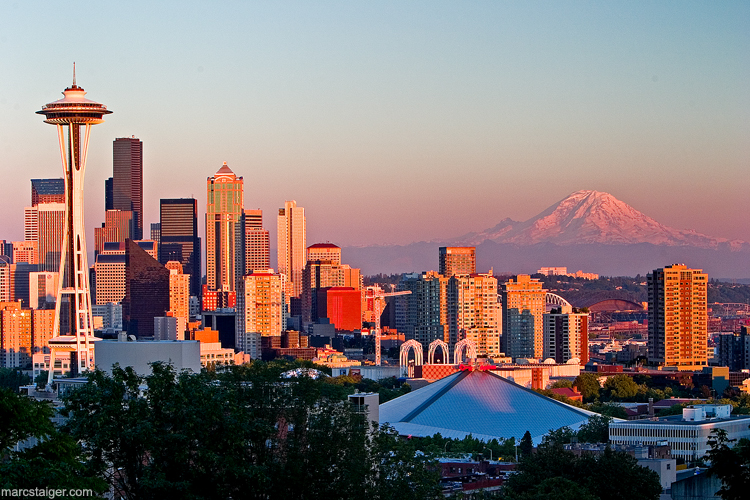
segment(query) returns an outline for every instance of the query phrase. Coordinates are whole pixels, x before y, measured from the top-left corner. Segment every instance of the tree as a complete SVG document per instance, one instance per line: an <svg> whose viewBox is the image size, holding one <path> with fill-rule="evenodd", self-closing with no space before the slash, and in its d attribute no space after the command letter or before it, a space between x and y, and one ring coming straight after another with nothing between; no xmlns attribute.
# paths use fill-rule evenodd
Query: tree
<svg viewBox="0 0 750 500"><path fill-rule="evenodd" d="M573 385L577 387L579 392L581 393L585 402L590 402L598 399L600 391L600 385L597 375L590 373L581 373L574 381Z"/></svg>
<svg viewBox="0 0 750 500"><path fill-rule="evenodd" d="M612 420L612 418L604 415L592 415L587 423L582 425L578 430L577 435L579 442L588 443L607 443L609 440L609 424Z"/></svg>
<svg viewBox="0 0 750 500"><path fill-rule="evenodd" d="M604 385L604 389L606 394L609 399L623 400L635 398L639 390L639 385L635 383L631 377L627 375L619 374L612 377L608 378Z"/></svg>
<svg viewBox="0 0 750 500"><path fill-rule="evenodd" d="M573 382L567 379L561 379L556 381L549 387L552 388L572 388L573 384Z"/></svg>
<svg viewBox="0 0 750 500"><path fill-rule="evenodd" d="M516 499L548 498L552 499L565 498L564 487L574 483L581 488L575 492L582 498L596 498L602 500L619 500L630 498L657 500L662 490L658 475L654 471L638 466L636 459L624 453L611 451L608 447L600 456L585 454L579 457L564 449L562 444L552 441L539 446L536 453L523 457L517 469L518 473L508 479L506 486L509 498Z"/></svg>
<svg viewBox="0 0 750 500"><path fill-rule="evenodd" d="M30 377L22 372L21 369L15 368L0 368L0 388L5 388L10 389L15 392L17 392L21 386L29 384L31 381Z"/></svg>
<svg viewBox="0 0 750 500"><path fill-rule="evenodd" d="M113 368L112 376L99 371L89 373L89 383L65 399L70 418L66 427L74 438L86 442L84 461L126 498L244 498L283 499L349 498L360 495L372 498L433 498L440 494L439 481L431 457L402 442L387 429L374 428L345 401L325 396L326 389L336 386L310 377L282 378L280 374L294 366L292 361L267 362L259 362L198 374L176 373L171 366L154 363L152 376L140 377L130 369ZM404 490L400 492L393 490L394 483Z"/></svg>
<svg viewBox="0 0 750 500"><path fill-rule="evenodd" d="M0 488L11 489L43 488L62 489L89 489L97 493L106 492L106 484L101 480L81 461L82 451L81 446L67 435L58 431L52 423L53 409L48 403L34 400L7 389L0 389L0 422L4 422L0 429ZM19 451L10 451L18 442L27 440L29 446Z"/></svg>
<svg viewBox="0 0 750 500"><path fill-rule="evenodd" d="M524 434L520 442L518 447L520 451L522 456L526 456L531 454L533 450L533 445L532 438L528 429Z"/></svg>
<svg viewBox="0 0 750 500"><path fill-rule="evenodd" d="M604 403L592 403L588 408L589 410L600 414L609 417L616 418L627 419L628 417L627 413L623 407L614 403L608 402Z"/></svg>
<svg viewBox="0 0 750 500"><path fill-rule="evenodd" d="M718 477L722 482L722 486L718 493L724 500L740 500L745 498L750 490L750 441L743 439L732 448L728 445L734 440L729 440L726 431L722 429L713 429L708 442L710 449L707 454L711 463L708 472Z"/></svg>

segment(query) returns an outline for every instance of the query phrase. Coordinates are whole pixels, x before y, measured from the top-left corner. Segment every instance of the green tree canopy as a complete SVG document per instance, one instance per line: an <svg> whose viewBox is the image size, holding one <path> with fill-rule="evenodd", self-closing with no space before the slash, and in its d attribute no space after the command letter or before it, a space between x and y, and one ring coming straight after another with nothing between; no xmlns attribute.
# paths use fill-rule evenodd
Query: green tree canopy
<svg viewBox="0 0 750 500"><path fill-rule="evenodd" d="M592 373L581 373L575 380L573 384L583 396L584 402L590 402L598 399L600 391L599 377Z"/></svg>
<svg viewBox="0 0 750 500"><path fill-rule="evenodd" d="M412 443L400 441L389 429L374 428L345 401L323 395L331 383L306 377L283 378L279 375L290 367L289 361L265 363L259 362L200 374L176 373L170 365L153 364L153 374L142 378L130 369L114 368L111 376L99 371L89 374L89 383L68 397L65 406L71 417L66 427L73 437L86 443L84 462L127 498L227 498L300 499L365 497L370 498L435 498L440 494L439 477L429 455L418 453Z"/></svg>
<svg viewBox="0 0 750 500"><path fill-rule="evenodd" d="M635 398L639 391L639 386L629 375L618 374L607 379L604 385L605 394L608 399L619 400L625 400Z"/></svg>

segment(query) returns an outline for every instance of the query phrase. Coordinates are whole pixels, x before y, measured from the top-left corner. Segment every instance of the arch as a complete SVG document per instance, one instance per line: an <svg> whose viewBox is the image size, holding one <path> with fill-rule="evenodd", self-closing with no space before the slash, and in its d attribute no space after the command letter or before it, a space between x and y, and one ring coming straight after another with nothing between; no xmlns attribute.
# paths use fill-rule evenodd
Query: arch
<svg viewBox="0 0 750 500"><path fill-rule="evenodd" d="M472 340L468 338L464 338L455 345L454 350L454 364L458 365L462 362L463 352L466 349L466 356L470 359L474 359L477 357L477 353L476 344Z"/></svg>
<svg viewBox="0 0 750 500"><path fill-rule="evenodd" d="M443 353L443 364L448 364L449 360L449 352L448 345L442 340L438 339L429 344L428 355L428 364L435 364L435 354L438 348L441 348Z"/></svg>
<svg viewBox="0 0 750 500"><path fill-rule="evenodd" d="M573 307L567 300L560 296L556 294L547 292L545 295L546 310L548 313L552 309L558 307Z"/></svg>
<svg viewBox="0 0 750 500"><path fill-rule="evenodd" d="M405 342L401 345L400 352L400 365L402 369L408 365L408 354L410 349L413 349L415 354L415 366L419 366L423 364L423 349L421 344L415 340L412 339Z"/></svg>

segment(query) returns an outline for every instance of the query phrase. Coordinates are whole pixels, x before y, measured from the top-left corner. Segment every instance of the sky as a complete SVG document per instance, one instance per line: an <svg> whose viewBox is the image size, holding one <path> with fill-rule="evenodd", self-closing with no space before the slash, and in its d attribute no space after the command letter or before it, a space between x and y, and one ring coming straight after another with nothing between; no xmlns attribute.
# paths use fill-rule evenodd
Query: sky
<svg viewBox="0 0 750 500"><path fill-rule="evenodd" d="M114 112L92 130L85 186L89 246L93 248L93 231L104 219L104 180L112 174L112 140L133 135L144 142L144 230L159 218L159 198L197 197L203 233L207 179L225 162L244 179L246 209L264 209L264 224L275 238L276 210L291 198L306 209L309 243L328 241L341 245L398 244L455 237L494 226L503 219L526 220L575 191L589 189L608 192L664 224L713 236L750 241L750 220L746 209L750 178L750 2L636 1L544 1L196 2L189 1L67 2L0 2L0 214L0 239L22 240L23 207L30 204L30 179L62 176L56 130L35 113L72 83L72 63L76 61L78 85Z"/></svg>

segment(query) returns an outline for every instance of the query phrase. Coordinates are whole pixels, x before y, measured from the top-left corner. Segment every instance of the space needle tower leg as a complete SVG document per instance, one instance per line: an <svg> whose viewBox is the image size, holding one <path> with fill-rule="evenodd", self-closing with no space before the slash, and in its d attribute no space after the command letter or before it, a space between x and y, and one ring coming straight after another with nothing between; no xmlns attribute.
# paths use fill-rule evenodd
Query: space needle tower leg
<svg viewBox="0 0 750 500"><path fill-rule="evenodd" d="M88 273L83 205L84 197L84 179L87 153L91 125L103 122L103 115L111 113L105 106L84 98L85 91L75 84L75 72L73 85L64 91L64 99L47 104L37 113L46 115L46 122L57 126L62 165L65 176L65 224L59 271L59 284L53 328L53 337L49 342L51 353L48 386L52 383L57 352L71 352L71 369L74 374L94 368L94 355L93 348L94 336ZM67 298L69 331L67 335L61 335L62 298Z"/></svg>

